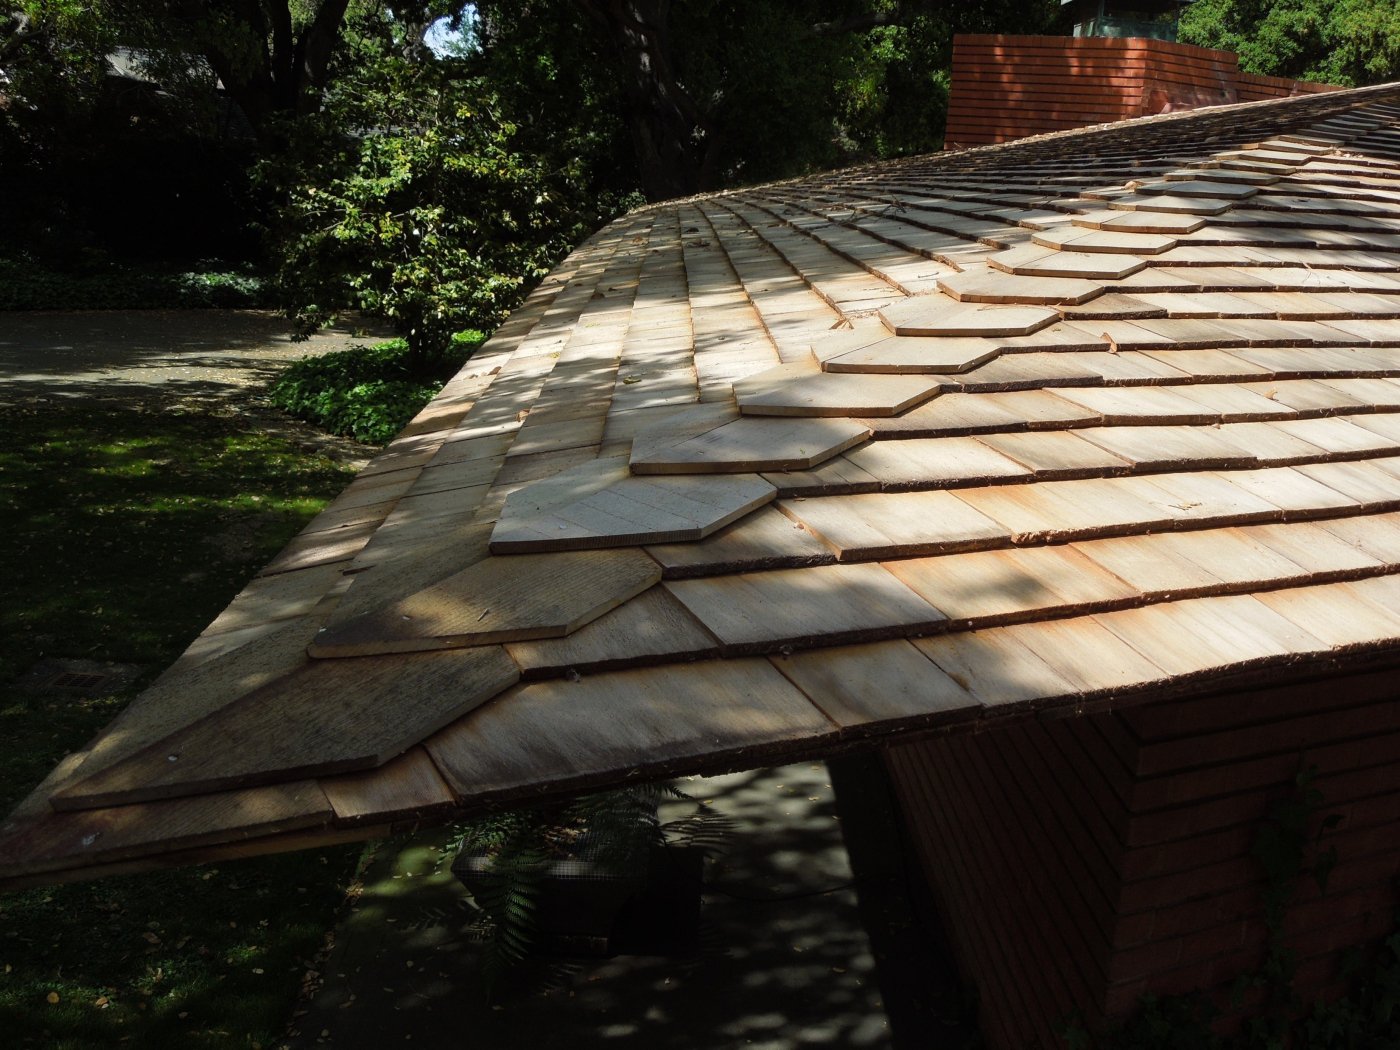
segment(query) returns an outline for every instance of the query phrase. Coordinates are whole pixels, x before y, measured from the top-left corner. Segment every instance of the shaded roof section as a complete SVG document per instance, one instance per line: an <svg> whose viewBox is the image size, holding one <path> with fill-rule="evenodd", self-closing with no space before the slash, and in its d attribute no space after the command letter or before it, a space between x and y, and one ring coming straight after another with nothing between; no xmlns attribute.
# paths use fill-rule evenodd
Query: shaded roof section
<svg viewBox="0 0 1400 1050"><path fill-rule="evenodd" d="M860 169L644 209L616 221L572 253L409 427L246 588L173 667L88 746L66 759L3 826L0 885L17 885L368 837L409 821L630 780L825 754L897 732L982 728L999 720L1180 696L1387 658L1400 637L1400 88L1386 87L1207 111Z"/></svg>

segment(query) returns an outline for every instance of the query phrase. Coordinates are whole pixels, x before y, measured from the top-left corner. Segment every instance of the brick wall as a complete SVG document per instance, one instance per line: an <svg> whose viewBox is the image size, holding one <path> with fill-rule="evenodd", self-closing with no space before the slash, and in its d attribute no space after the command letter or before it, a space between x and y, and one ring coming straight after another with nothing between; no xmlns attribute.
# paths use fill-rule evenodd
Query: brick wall
<svg viewBox="0 0 1400 1050"><path fill-rule="evenodd" d="M983 1028L991 1048L1055 1047L1054 1026L1075 1008L1094 1026L1129 1014L1142 995L1207 990L1227 1012L1230 982L1259 965L1266 947L1261 900L1264 873L1249 851L1271 806L1288 796L1300 767L1315 765L1325 813L1343 818L1328 840L1340 858L1324 896L1313 883L1302 884L1284 928L1300 962L1299 985L1306 1000L1339 992L1337 965L1343 949L1378 939L1391 928L1400 855L1400 687L1393 673L1161 704L1123 712L1023 723L976 735L937 737L889 748L885 760L965 976L978 990Z"/></svg>
<svg viewBox="0 0 1400 1050"><path fill-rule="evenodd" d="M996 143L1026 136L1178 110L1327 90L1332 87L1240 73L1235 54L1157 40L986 35L962 35L955 37L951 94L945 140L948 149Z"/></svg>

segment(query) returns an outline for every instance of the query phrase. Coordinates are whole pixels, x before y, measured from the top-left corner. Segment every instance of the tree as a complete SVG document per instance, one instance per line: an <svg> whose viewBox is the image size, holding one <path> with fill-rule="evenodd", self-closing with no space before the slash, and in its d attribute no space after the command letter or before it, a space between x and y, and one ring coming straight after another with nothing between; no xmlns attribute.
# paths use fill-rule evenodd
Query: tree
<svg viewBox="0 0 1400 1050"><path fill-rule="evenodd" d="M476 6L483 65L510 108L514 83L533 55L548 53L550 27L565 23L576 38L568 50L566 92L578 81L620 121L633 156L634 178L649 199L665 199L743 182L782 177L864 159L935 148L940 143L952 33L959 31L1034 30L1046 24L1053 7L1045 1L981 0L957 8L937 0L691 0L679 5L665 0L481 0ZM563 108L550 108L556 129L573 119Z"/></svg>
<svg viewBox="0 0 1400 1050"><path fill-rule="evenodd" d="M1248 72L1344 85L1361 85L1385 82L1400 77L1400 7L1395 0L1198 0L1184 11L1179 28L1181 41L1239 53L1241 68Z"/></svg>
<svg viewBox="0 0 1400 1050"><path fill-rule="evenodd" d="M113 20L125 43L144 50L152 67L165 79L177 78L201 57L262 140L275 141L285 120L317 112L329 80L331 64L340 42L350 0L110 0Z"/></svg>
<svg viewBox="0 0 1400 1050"><path fill-rule="evenodd" d="M112 38L101 7L72 0L22 0L0 15L0 199L8 204L0 209L0 242L46 247L75 240L73 227L82 227L81 210L63 199L64 175L84 167ZM59 224L71 225L65 237L49 235ZM24 207L9 206L23 200Z"/></svg>
<svg viewBox="0 0 1400 1050"><path fill-rule="evenodd" d="M351 39L321 112L300 122L291 153L268 161L264 176L283 188L287 198L277 223L280 286L289 311L305 327L314 327L336 311L350 306L393 320L407 339L415 362L426 370L447 350L453 332L466 327L493 328L563 253L606 213L607 201L582 202L547 168L518 147L516 126L501 117L493 90L461 60L405 58L403 26L372 16L351 28Z"/></svg>

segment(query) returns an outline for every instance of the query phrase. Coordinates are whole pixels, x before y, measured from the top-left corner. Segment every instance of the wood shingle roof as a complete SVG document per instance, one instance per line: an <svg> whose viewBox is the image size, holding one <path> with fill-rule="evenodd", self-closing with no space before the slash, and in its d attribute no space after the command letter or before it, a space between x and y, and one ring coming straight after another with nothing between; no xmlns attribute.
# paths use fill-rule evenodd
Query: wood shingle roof
<svg viewBox="0 0 1400 1050"><path fill-rule="evenodd" d="M392 444L234 600L175 665L86 748L69 756L0 829L0 887L381 835L400 823L632 779L763 764L775 758L825 754L895 732L984 728L999 721L1206 693L1240 681L1323 674L1400 654L1400 86L1223 108L870 167L642 209L618 220L576 250Z"/></svg>

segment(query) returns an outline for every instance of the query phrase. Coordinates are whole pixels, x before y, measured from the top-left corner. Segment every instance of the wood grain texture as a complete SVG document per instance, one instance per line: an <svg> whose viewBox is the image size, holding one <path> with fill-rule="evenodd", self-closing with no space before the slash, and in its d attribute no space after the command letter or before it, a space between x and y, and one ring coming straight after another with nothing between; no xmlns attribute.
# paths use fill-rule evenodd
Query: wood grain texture
<svg viewBox="0 0 1400 1050"><path fill-rule="evenodd" d="M202 720L251 691L284 677L307 663L306 648L320 629L320 619L307 617L272 625L272 630L256 628L220 635L216 639L236 638L239 634L252 633L252 639L208 659L192 658L189 652L165 672L84 748L81 769L86 776L127 758L152 742ZM199 648L202 640L197 640L190 650Z"/></svg>
<svg viewBox="0 0 1400 1050"><path fill-rule="evenodd" d="M1101 607L1138 598L1140 588L1101 568L1081 550L1070 546L1053 546L974 553L952 557L914 559L884 563L885 567L946 614L956 624L965 622L979 628L1049 613L1063 615L1092 606Z"/></svg>
<svg viewBox="0 0 1400 1050"><path fill-rule="evenodd" d="M772 568L825 564L835 561L835 553L800 523L769 506L696 543L657 545L646 548L648 554L660 564L667 578L720 574Z"/></svg>
<svg viewBox="0 0 1400 1050"><path fill-rule="evenodd" d="M505 648L528 678L624 667L645 662L674 661L715 655L719 643L664 588L654 587L565 637L508 643Z"/></svg>
<svg viewBox="0 0 1400 1050"><path fill-rule="evenodd" d="M538 513L510 513L510 506L492 531L490 546L494 554L521 554L556 551L578 551L700 539L775 499L776 489L757 474L627 475L569 502L562 502Z"/></svg>
<svg viewBox="0 0 1400 1050"><path fill-rule="evenodd" d="M769 472L763 474L764 479L777 488L780 497L849 494L879 491L879 481L857 465L847 455L839 455L809 470L801 471Z"/></svg>
<svg viewBox="0 0 1400 1050"><path fill-rule="evenodd" d="M1037 479L1046 480L1109 475L1128 472L1128 464L1123 457L1093 441L1092 436L1106 428L1090 428L1085 430L990 434L979 436L977 440L1004 455L1024 465Z"/></svg>
<svg viewBox="0 0 1400 1050"><path fill-rule="evenodd" d="M458 798L475 800L517 793L528 796L643 776L660 777L702 766L751 765L782 747L812 747L832 737L835 727L811 703L764 659L711 661L592 675L578 681L558 680L521 686L433 737L425 746Z"/></svg>
<svg viewBox="0 0 1400 1050"><path fill-rule="evenodd" d="M771 657L772 664L836 724L847 730L878 731L884 723L899 721L902 729L968 720L979 714L983 704L906 640L830 648Z"/></svg>
<svg viewBox="0 0 1400 1050"><path fill-rule="evenodd" d="M415 747L377 769L322 778L319 782L333 810L336 821L341 825L373 821L416 819L442 814L454 806L456 800L422 747Z"/></svg>
<svg viewBox="0 0 1400 1050"><path fill-rule="evenodd" d="M1125 197L1106 202L1110 210L1209 216L1217 216L1231 208L1230 201L1218 201L1196 196L1160 195L1150 195L1144 194Z"/></svg>
<svg viewBox="0 0 1400 1050"><path fill-rule="evenodd" d="M1204 598L1168 603L1130 611L1102 614L1095 619L1106 629L1172 675L1180 677L1248 665L1255 662L1328 651L1329 645L1248 595Z"/></svg>
<svg viewBox="0 0 1400 1050"><path fill-rule="evenodd" d="M1171 499L1157 489L1137 493L1127 486L1143 478L1065 481L959 490L952 495L1001 527L1002 533L1018 544L1151 530L1168 527L1185 512L1167 505Z"/></svg>
<svg viewBox="0 0 1400 1050"><path fill-rule="evenodd" d="M0 877L16 873L35 874L67 868L78 868L295 830L328 825L334 815L324 793L314 781L304 781L203 796L77 812L42 812L29 822L7 822L0 839Z"/></svg>
<svg viewBox="0 0 1400 1050"><path fill-rule="evenodd" d="M1106 210L1102 212L1080 216L1073 220L1073 226L1112 233L1156 234L1175 236L1192 233L1206 225L1206 218L1198 215L1178 214L1163 212L1121 212Z"/></svg>
<svg viewBox="0 0 1400 1050"><path fill-rule="evenodd" d="M1050 700L1076 697L1080 690L1037 655L1016 640L1015 628L1003 628L972 632L955 632L935 637L915 639L912 643L960 686L979 699L992 714Z"/></svg>
<svg viewBox="0 0 1400 1050"><path fill-rule="evenodd" d="M1100 296L1104 290L1102 283L1076 278L1018 276L997 270L988 269L980 271L971 271L940 278L938 282L939 289L959 302L1061 306L1086 303Z"/></svg>
<svg viewBox="0 0 1400 1050"><path fill-rule="evenodd" d="M1023 624L1003 629L1012 633L1018 643L1041 659L1081 694L1111 694L1163 683L1170 677L1160 666L1102 627L1090 616Z"/></svg>
<svg viewBox="0 0 1400 1050"><path fill-rule="evenodd" d="M1010 530L950 492L931 491L824 497L804 500L782 500L779 505L784 514L804 524L833 549L841 561L864 561L895 557L947 553L1004 543L1010 538Z"/></svg>
<svg viewBox="0 0 1400 1050"><path fill-rule="evenodd" d="M989 257L989 265L1008 274L1048 278L1106 281L1120 280L1147 267L1146 261L1136 256L1105 253L1087 253L1072 251L1062 251L1037 245L1027 245Z"/></svg>
<svg viewBox="0 0 1400 1050"><path fill-rule="evenodd" d="M996 340L971 337L955 338L887 336L860 347L826 359L823 367L827 372L838 373L848 372L885 374L956 374L965 372L996 358L1001 350Z"/></svg>
<svg viewBox="0 0 1400 1050"><path fill-rule="evenodd" d="M1205 426L1113 426L1100 428L1088 428L1077 433L1079 437L1118 459L1142 469L1212 469L1256 465L1257 457L1251 450L1235 443L1220 428Z"/></svg>
<svg viewBox="0 0 1400 1050"><path fill-rule="evenodd" d="M740 651L783 644L832 644L888 635L893 632L914 633L935 629L946 617L879 565L839 565L783 570L698 579L668 581L663 585L731 651Z"/></svg>
<svg viewBox="0 0 1400 1050"><path fill-rule="evenodd" d="M398 601L330 627L316 636L309 650L317 657L357 656L397 652L421 652L497 642L563 636L645 590L660 579L660 567L639 550L617 550L489 557L440 583Z"/></svg>
<svg viewBox="0 0 1400 1050"><path fill-rule="evenodd" d="M931 488L962 484L984 484L990 479L1017 479L1029 477L1031 470L974 437L942 437L872 442L848 454L851 461L880 481L883 490L892 491L904 488Z"/></svg>
<svg viewBox="0 0 1400 1050"><path fill-rule="evenodd" d="M664 447L654 444L632 454L629 464L634 474L743 473L809 469L866 440L870 434L869 428L848 419L798 417L779 419L745 417L715 428L700 436Z"/></svg>
<svg viewBox="0 0 1400 1050"><path fill-rule="evenodd" d="M882 374L809 370L795 366L782 366L778 369L735 382L735 395L741 412L748 416L843 416L889 416L936 397L942 386L937 380L913 374Z"/></svg>
<svg viewBox="0 0 1400 1050"><path fill-rule="evenodd" d="M1109 253L1142 256L1156 255L1169 250L1177 245L1177 240L1166 235L1094 231L1072 226L1036 232L1032 239L1035 244L1056 250L1080 253Z"/></svg>
<svg viewBox="0 0 1400 1050"><path fill-rule="evenodd" d="M880 315L887 327L897 336L961 336L988 337L1028 335L1047 327L1059 319L1059 314L1052 308L1040 306L961 304L942 294L914 297L883 309Z"/></svg>
<svg viewBox="0 0 1400 1050"><path fill-rule="evenodd" d="M496 646L450 652L351 660L317 661L290 676L248 694L203 721L150 744L144 750L96 774L81 775L51 798L54 807L68 809L123 804L287 782L313 776L376 768L518 681L521 671L500 646Z"/></svg>

